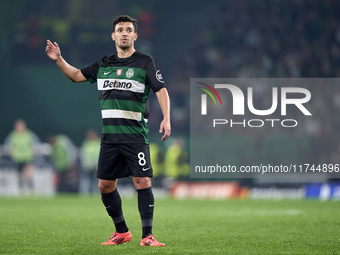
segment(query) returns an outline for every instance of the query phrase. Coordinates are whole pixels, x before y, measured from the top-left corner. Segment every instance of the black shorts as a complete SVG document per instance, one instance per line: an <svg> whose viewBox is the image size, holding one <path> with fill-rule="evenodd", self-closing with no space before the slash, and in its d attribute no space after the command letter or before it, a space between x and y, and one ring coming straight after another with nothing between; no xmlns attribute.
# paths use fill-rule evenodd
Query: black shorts
<svg viewBox="0 0 340 255"><path fill-rule="evenodd" d="M113 180L130 176L137 177L153 177L153 172L150 160L149 144L101 144L98 166L97 177L100 179L109 180Z"/></svg>

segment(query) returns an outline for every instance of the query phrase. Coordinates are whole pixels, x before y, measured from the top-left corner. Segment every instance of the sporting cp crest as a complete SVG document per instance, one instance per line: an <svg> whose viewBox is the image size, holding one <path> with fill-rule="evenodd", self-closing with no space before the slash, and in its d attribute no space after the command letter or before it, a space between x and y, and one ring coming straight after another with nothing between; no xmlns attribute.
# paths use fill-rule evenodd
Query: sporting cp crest
<svg viewBox="0 0 340 255"><path fill-rule="evenodd" d="M129 78L131 78L134 74L134 69L130 68L129 68L126 73L126 77Z"/></svg>
<svg viewBox="0 0 340 255"><path fill-rule="evenodd" d="M120 76L122 73L122 69L117 69L117 76Z"/></svg>

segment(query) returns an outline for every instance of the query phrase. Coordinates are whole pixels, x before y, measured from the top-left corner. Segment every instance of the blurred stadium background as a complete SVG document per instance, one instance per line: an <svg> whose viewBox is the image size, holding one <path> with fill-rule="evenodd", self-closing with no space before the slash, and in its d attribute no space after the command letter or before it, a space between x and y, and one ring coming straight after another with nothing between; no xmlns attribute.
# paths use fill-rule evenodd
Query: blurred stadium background
<svg viewBox="0 0 340 255"><path fill-rule="evenodd" d="M110 36L113 18L125 13L138 19L139 31L136 49L152 55L156 60L166 81L172 103L172 137L164 143L159 142L158 128L162 115L154 95L150 96L151 117L149 122L150 140L155 147L153 153L157 155L154 165L159 178L155 178L155 186L166 192L172 187L176 196L206 196L215 192L203 187L207 182L193 187L184 183L192 181L188 178L189 148L189 90L190 78L197 77L309 77L321 77L325 78L340 77L340 2L336 0L284 0L268 1L246 0L234 1L218 0L211 2L200 0L179 1L133 0L120 1L112 0L67 0L43 1L14 0L1 2L1 41L0 54L1 58L0 115L0 143L4 143L16 120L22 118L41 141L34 163L36 170L35 181L37 194L54 194L57 180L51 178L55 170L51 160L50 137L61 134L67 136L75 147L76 155L70 171L68 192L80 192L82 168L79 152L88 130L92 129L101 133L100 107L95 86L89 83L72 84L45 54L46 39L57 41L61 48L63 56L68 62L80 68L90 64L107 54L116 52ZM328 104L315 101L314 110L320 117L319 122L307 124L298 134L295 141L301 141L303 153L296 153L295 157L303 156L308 163L340 163L340 114L340 90L336 87L325 87L321 85L312 92ZM310 197L340 198L340 189L335 180L326 177L313 183L296 182L276 183L268 181L264 183L237 180L233 183L224 183L214 187L216 194L221 194L225 197L272 196L291 198L304 198L307 193L306 186L310 187ZM15 166L6 152L6 148L1 146L0 175L0 194L14 195L18 193L15 180ZM291 157L290 143L273 133L266 136L270 143L279 141L285 149L274 155L279 160ZM234 153L234 160L242 161L242 155ZM243 148L250 148L246 141L242 141ZM203 194L198 192L202 187L208 191ZM172 186L177 179L183 182Z"/></svg>

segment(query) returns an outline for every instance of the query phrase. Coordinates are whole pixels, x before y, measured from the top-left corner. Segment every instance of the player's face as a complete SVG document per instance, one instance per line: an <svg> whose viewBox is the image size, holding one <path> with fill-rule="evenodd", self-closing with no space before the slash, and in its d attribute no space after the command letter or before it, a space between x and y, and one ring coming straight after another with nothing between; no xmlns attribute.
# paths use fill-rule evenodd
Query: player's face
<svg viewBox="0 0 340 255"><path fill-rule="evenodd" d="M124 50L131 48L133 46L134 42L137 38L137 33L135 33L133 24L130 22L121 22L116 25L114 33L112 33L112 38L115 42L117 47L118 47Z"/></svg>

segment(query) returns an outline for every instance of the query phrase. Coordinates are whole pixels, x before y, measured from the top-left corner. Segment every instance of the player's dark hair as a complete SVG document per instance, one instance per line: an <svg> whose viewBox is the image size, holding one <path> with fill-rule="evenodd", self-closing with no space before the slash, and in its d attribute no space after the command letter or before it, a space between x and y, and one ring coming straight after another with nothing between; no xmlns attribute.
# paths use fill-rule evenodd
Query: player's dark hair
<svg viewBox="0 0 340 255"><path fill-rule="evenodd" d="M131 18L130 16L126 15L122 15L118 17L113 21L113 32L115 32L115 27L118 23L123 22L130 22L132 23L134 27L135 33L137 32L137 19Z"/></svg>

